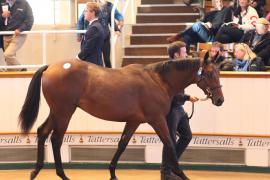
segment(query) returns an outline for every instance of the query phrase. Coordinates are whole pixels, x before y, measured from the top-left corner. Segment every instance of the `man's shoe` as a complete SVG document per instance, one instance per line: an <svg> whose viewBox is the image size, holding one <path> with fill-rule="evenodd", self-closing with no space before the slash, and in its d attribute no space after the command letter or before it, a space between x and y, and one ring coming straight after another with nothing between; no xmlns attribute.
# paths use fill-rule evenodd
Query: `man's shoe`
<svg viewBox="0 0 270 180"><path fill-rule="evenodd" d="M166 39L169 43L172 43L176 41L180 40L179 34L174 34L176 35L171 36Z"/></svg>
<svg viewBox="0 0 270 180"><path fill-rule="evenodd" d="M165 172L165 170L161 170L161 180L183 180L183 179L175 174L170 170L166 170Z"/></svg>

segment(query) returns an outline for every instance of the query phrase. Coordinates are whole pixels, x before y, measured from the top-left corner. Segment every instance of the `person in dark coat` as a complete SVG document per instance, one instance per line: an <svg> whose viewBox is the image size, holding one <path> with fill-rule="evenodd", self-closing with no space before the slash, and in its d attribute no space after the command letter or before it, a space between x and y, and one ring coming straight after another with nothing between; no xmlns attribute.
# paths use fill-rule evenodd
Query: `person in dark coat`
<svg viewBox="0 0 270 180"><path fill-rule="evenodd" d="M170 111L167 117L167 123L171 138L175 147L178 160L184 151L185 151L188 145L192 138L192 134L191 129L189 123L189 119L186 112L184 110L183 106L186 101L197 102L199 98L187 95L182 92L174 97L172 102ZM163 147L162 159L161 176L161 180L168 180L166 179L175 180L188 180L189 178L185 175L183 171L179 171L178 176L172 172L172 166L169 160L168 155L168 149ZM185 42L178 41L171 44L168 48L168 53L171 60L177 60L183 58L187 58L186 48ZM178 140L176 140L176 134L177 132L180 136Z"/></svg>
<svg viewBox="0 0 270 180"><path fill-rule="evenodd" d="M189 28L183 31L178 33L175 35L168 38L167 39L168 42L173 42L179 40L180 40L186 43L186 47L188 51L191 44L196 44L199 42L213 42L216 34L223 23L230 22L232 19L232 13L231 8L225 7L223 5L223 1L221 0L215 0L215 10L208 13L206 15L203 20L195 23Z"/></svg>
<svg viewBox="0 0 270 180"><path fill-rule="evenodd" d="M105 38L103 48L103 57L105 65L105 67L111 68L112 67L110 59L110 51L111 47L110 42L110 37L111 39L109 25L111 25L111 14L113 6L113 5L111 2L103 0L98 0L97 2L99 3L101 11L99 15L99 20L102 25L104 29L105 34ZM114 16L117 21L117 23L115 23L115 30L116 34L120 34L120 28L123 27L124 23L124 19L121 13L116 9L115 10L115 14ZM85 21L84 14L82 14L79 19L78 21L77 28L78 30L82 30L87 29L88 25L89 25L88 21ZM83 38L83 34L79 34L77 39L80 43L82 36Z"/></svg>
<svg viewBox="0 0 270 180"><path fill-rule="evenodd" d="M14 31L14 35L4 35L3 38L4 53L5 61L7 65L20 65L20 63L16 57L16 53L23 45L25 41L27 36L23 34L21 34L21 32L26 31L30 31L33 25L34 21L33 12L32 14L32 9L29 4L26 0L2 0L1 3L1 12L0 25L1 25L0 29L4 31ZM27 69L21 69L23 71Z"/></svg>
<svg viewBox="0 0 270 180"><path fill-rule="evenodd" d="M86 20L89 21L89 25L81 43L81 50L77 57L81 60L82 60L93 63L98 65L103 66L102 55L102 48L104 43L105 35L103 28L97 17L100 12L100 10L97 3L93 2L89 2L86 4L86 8L84 14Z"/></svg>
<svg viewBox="0 0 270 180"><path fill-rule="evenodd" d="M256 29L252 30L249 31L245 33L241 40L241 42L247 44L256 55L261 58L265 65L270 65L270 32L268 31L269 27L269 23L270 24L268 20L264 18L259 18L256 22Z"/></svg>

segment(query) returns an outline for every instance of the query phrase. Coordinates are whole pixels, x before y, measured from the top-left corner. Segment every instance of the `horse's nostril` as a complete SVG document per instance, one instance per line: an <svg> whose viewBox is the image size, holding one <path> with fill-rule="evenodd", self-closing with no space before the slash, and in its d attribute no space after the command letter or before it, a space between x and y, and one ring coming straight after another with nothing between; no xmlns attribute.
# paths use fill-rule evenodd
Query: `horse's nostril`
<svg viewBox="0 0 270 180"><path fill-rule="evenodd" d="M224 100L220 98L220 99L217 100L217 105L220 105L218 106L222 105L223 101L224 103Z"/></svg>

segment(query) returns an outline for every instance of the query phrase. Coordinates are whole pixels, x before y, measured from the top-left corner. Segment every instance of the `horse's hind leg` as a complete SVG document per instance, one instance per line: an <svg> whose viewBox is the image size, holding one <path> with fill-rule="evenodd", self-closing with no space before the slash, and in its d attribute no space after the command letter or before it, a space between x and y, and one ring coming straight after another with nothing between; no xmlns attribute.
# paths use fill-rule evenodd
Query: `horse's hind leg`
<svg viewBox="0 0 270 180"><path fill-rule="evenodd" d="M115 174L115 171L117 163L121 155L124 151L130 140L130 139L138 127L139 125L139 123L126 123L125 127L120 140L118 144L118 148L111 162L109 167L111 176L110 180L117 180L117 178Z"/></svg>
<svg viewBox="0 0 270 180"><path fill-rule="evenodd" d="M38 175L39 171L43 168L44 162L44 145L46 140L48 136L52 130L52 125L50 119L50 115L49 115L45 122L38 128L37 132L38 148L37 157L37 161L35 170L31 172L30 179L32 180Z"/></svg>
<svg viewBox="0 0 270 180"><path fill-rule="evenodd" d="M51 139L53 151L54 158L55 162L56 172L58 176L62 178L62 180L69 180L69 179L65 174L63 169L61 157L60 150L62 144L64 133L60 132L54 131L51 137Z"/></svg>
<svg viewBox="0 0 270 180"><path fill-rule="evenodd" d="M74 108L68 108L63 111L59 114L53 116L54 125L53 128L53 132L51 138L53 152L55 163L56 172L59 177L63 179L61 180L69 180L69 178L65 175L62 164L61 155L60 149L62 144L64 135L68 126L70 119L75 110L75 106Z"/></svg>

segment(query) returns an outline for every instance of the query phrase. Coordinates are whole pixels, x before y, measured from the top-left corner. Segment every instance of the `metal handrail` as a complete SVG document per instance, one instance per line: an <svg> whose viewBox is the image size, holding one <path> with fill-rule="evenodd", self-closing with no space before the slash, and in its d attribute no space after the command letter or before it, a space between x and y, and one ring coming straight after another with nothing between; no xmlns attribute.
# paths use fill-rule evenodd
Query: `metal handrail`
<svg viewBox="0 0 270 180"><path fill-rule="evenodd" d="M85 30L36 30L34 31L24 31L20 33L23 34L41 34L42 36L42 64L34 65L20 65L4 66L0 66L0 69L10 69L27 68L37 68L47 64L47 47L46 49L47 43L47 38L46 40L47 34L54 33L84 33L87 31ZM0 35L14 35L14 31L0 31Z"/></svg>
<svg viewBox="0 0 270 180"><path fill-rule="evenodd" d="M54 33L84 33L87 31L85 30L34 30L32 31L24 31L20 33L23 34L41 34L42 36L42 64L32 65L24 65L0 66L0 69L9 69L28 68L37 68L47 64L47 47L46 49L47 41L47 34ZM116 49L115 47L117 39L117 35L115 35L115 24L111 23L111 47L111 51L112 67L115 68L116 66L116 56L115 58L116 53ZM111 13L111 22L114 22L115 20L114 15L115 17L115 10L118 4L119 0L115 0L113 6ZM122 13L123 17L127 11L128 5L129 7L130 0L125 0L125 4ZM14 31L0 31L0 35L14 35ZM134 0L131 0L132 12L132 19L134 19L135 15L134 8L134 4L135 4Z"/></svg>
<svg viewBox="0 0 270 180"><path fill-rule="evenodd" d="M116 49L115 47L117 39L117 35L115 35L115 23L114 25L115 20L114 15L115 17L115 11L118 4L119 0L115 0L113 4L113 7L111 13L111 30L110 28L111 36L110 42L111 44L111 60L112 68L115 68L116 66L116 56L115 58L116 53ZM123 17L127 11L127 9L129 5L130 0L126 0L125 0L125 4L123 9L122 12ZM132 16L132 20L135 19L134 5L135 0L131 0L132 1L131 4L132 12L131 10Z"/></svg>

